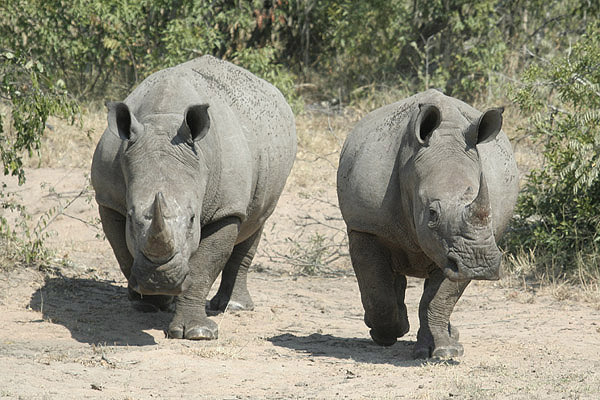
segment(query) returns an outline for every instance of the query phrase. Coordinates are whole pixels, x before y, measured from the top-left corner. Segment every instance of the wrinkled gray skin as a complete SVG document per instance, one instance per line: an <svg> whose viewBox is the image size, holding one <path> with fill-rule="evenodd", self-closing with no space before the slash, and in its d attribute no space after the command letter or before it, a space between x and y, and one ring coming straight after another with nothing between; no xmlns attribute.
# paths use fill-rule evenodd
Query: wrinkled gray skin
<svg viewBox="0 0 600 400"><path fill-rule="evenodd" d="M419 308L420 327L414 352L415 358L447 358L463 355L463 347L458 341L458 330L448 322L453 308L471 279L499 279L501 254L496 244L509 222L518 192L518 172L509 141L502 129L502 109L492 109L482 113L456 99L446 96L435 90L430 90L373 111L360 121L349 135L342 150L337 178L339 204L348 230L351 259L357 278L365 311L365 322L375 343L389 346L410 329L404 300L407 276L426 278Z"/></svg>
<svg viewBox="0 0 600 400"><path fill-rule="evenodd" d="M112 247L122 271L128 280L130 298L141 309L170 309L175 295L175 313L168 330L170 338L217 339L217 325L207 317L205 307L210 311L230 309L253 309L253 304L246 286L246 275L260 239L264 223L274 209L294 161L296 150L295 122L291 109L277 89L243 69L208 55L177 66L160 71L148 77L122 102L108 103L108 125L94 153L91 176L104 231ZM206 306L206 297L217 276L222 272L222 282L215 297Z"/></svg>

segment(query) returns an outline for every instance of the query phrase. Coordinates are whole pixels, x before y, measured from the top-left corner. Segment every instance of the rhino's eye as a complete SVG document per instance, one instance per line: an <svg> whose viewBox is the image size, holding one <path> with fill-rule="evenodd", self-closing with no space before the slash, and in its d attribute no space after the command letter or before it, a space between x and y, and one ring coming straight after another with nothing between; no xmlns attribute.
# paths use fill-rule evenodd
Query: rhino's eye
<svg viewBox="0 0 600 400"><path fill-rule="evenodd" d="M437 211L433 209L430 209L429 212L429 224L430 226L435 225L439 222L439 215Z"/></svg>
<svg viewBox="0 0 600 400"><path fill-rule="evenodd" d="M187 229L187 234L186 232L187 238L191 238L193 235L194 230L195 214L192 214L189 219Z"/></svg>
<svg viewBox="0 0 600 400"><path fill-rule="evenodd" d="M439 216L440 212L439 207L439 203L435 202L434 201L429 208L428 226L431 228L435 228L438 226L439 222Z"/></svg>

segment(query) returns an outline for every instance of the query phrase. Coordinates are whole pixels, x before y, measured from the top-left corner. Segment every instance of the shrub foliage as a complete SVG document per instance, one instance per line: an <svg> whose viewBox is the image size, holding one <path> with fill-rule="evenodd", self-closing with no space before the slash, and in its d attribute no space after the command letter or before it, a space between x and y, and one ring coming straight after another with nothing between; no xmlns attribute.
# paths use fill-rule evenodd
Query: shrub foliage
<svg viewBox="0 0 600 400"><path fill-rule="evenodd" d="M0 52L0 100L5 104L0 104L0 156L2 161L4 175L12 174L18 177L19 185L25 181L22 158L24 152L32 153L40 151L42 137L46 127L46 121L50 115L57 115L74 120L79 108L76 102L68 96L63 80L52 80L46 73L44 66L41 62L25 58L21 54L8 51ZM29 227L30 218L25 209L10 193L6 193L4 182L0 188L0 210L8 210L17 215L17 220L10 224L2 212L0 216L0 257L18 258L27 264L45 259L48 254L43 244L43 232Z"/></svg>
<svg viewBox="0 0 600 400"><path fill-rule="evenodd" d="M515 92L515 99L523 111L532 117L527 128L533 136L543 147L543 166L532 171L518 202L514 231L509 234L508 241L511 248L533 249L542 263L552 263L564 272L574 269L575 257L590 255L598 251L600 235L600 39L597 34L599 26L595 25L575 44L565 56L534 64L524 73L524 85Z"/></svg>
<svg viewBox="0 0 600 400"><path fill-rule="evenodd" d="M588 0L565 0L552 2L513 0L484 0L477 2L461 0L432 0L427 2L407 0L255 0L248 1L220 0L22 0L17 2L0 0L0 47L43 61L46 68L66 83L66 87L80 99L121 97L150 73L204 54L211 54L237 62L274 83L290 98L294 96L292 82L315 79L324 85L321 91L343 96L345 102L358 88L374 84L405 88L409 92L435 87L468 100L500 90L508 77L527 63L531 55L544 56L562 47L585 30L585 26L598 17L599 5Z"/></svg>
<svg viewBox="0 0 600 400"><path fill-rule="evenodd" d="M46 127L46 121L50 115L57 115L74 120L78 110L78 104L69 97L65 89L64 81L60 80L54 81L45 74L45 66L39 61L35 61L9 51L0 53L0 99L6 103L4 108L0 110L0 156L2 160L5 175L11 174L18 176L19 182L23 183L25 177L23 169L22 152L32 153L40 150L41 140Z"/></svg>

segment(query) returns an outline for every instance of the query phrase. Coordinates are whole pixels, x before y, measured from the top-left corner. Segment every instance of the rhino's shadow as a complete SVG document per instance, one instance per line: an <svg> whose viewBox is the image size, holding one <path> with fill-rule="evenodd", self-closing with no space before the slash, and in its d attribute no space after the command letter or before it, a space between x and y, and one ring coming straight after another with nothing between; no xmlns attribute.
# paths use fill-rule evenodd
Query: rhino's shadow
<svg viewBox="0 0 600 400"><path fill-rule="evenodd" d="M314 333L307 336L297 336L293 334L287 333L268 338L276 346L283 347L315 357L330 357L353 360L360 363L387 364L403 367L413 367L438 361L428 360L414 360L411 353L415 342L408 340L401 340L389 347L382 347L375 344L372 340L365 338L341 338L326 334L320 334ZM444 363L454 363L451 361L444 361Z"/></svg>
<svg viewBox="0 0 600 400"><path fill-rule="evenodd" d="M127 296L127 289L110 281L62 277L46 278L45 284L32 295L29 306L34 310L42 312L44 319L65 326L70 332L72 337L80 342L94 344L140 346L157 344L154 337L143 331L151 329L165 329L172 318L171 314L161 312L155 313L143 313L136 310L132 307Z"/></svg>

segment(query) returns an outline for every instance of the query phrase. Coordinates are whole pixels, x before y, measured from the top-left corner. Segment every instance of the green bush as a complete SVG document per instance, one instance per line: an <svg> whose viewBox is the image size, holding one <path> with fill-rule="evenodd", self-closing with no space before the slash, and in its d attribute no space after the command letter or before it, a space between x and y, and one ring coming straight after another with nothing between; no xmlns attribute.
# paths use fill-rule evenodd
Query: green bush
<svg viewBox="0 0 600 400"><path fill-rule="evenodd" d="M587 24L598 16L600 6L592 5L586 0L548 2L515 0L509 1L487 0L476 2L461 0L433 0L428 2L400 0L366 0L359 2L348 0L302 2L311 4L310 12L302 20L309 38L303 41L307 47L301 46L297 37L286 36L287 44L302 48L302 60L296 55L294 61L304 63L304 67L313 70L317 76L325 77L329 90L336 96L340 91L348 96L362 92L356 89L376 83L380 87L400 88L410 93L433 87L441 89L446 93L470 101L483 97L489 100L505 96L505 86L534 56L547 56L559 51L584 32Z"/></svg>
<svg viewBox="0 0 600 400"><path fill-rule="evenodd" d="M122 98L138 83L152 72L186 61L203 54L212 54L225 59L238 58L243 66L245 61L253 58L248 55L255 50L254 58L259 58L266 63L258 72L268 77L267 69L277 70L275 84L282 84L282 91L289 93L289 80L276 57L262 47L268 47L269 43L259 44L261 33L267 28L257 22L264 1L239 1L218 0L209 2L201 0L94 0L90 1L44 0L24 0L16 2L0 1L0 47L24 54L34 59L43 60L47 69L64 81L69 91L82 100Z"/></svg>
<svg viewBox="0 0 600 400"><path fill-rule="evenodd" d="M41 62L25 58L21 54L5 51L0 54L0 155L2 162L4 175L10 174L18 177L19 185L26 181L22 158L24 151L30 154L41 151L41 139L44 133L48 117L52 115L68 118L72 123L79 112L78 104L70 98L65 90L63 80L52 80L46 73L44 66ZM48 253L43 244L45 237L43 230L37 228L45 221L43 217L33 229L29 226L30 218L25 209L11 194L6 192L6 186L4 182L0 188L0 209L10 211L18 216L13 224L9 224L4 215L0 215L0 241L2 249L0 255L17 258L28 264L48 258Z"/></svg>
<svg viewBox="0 0 600 400"><path fill-rule="evenodd" d="M524 85L516 90L515 99L524 113L532 116L528 130L543 148L543 165L529 174L526 185L518 201L513 229L506 238L510 250L532 249L543 269L550 265L559 272L568 274L573 272L576 258L590 256L598 251L600 239L600 39L598 35L599 23L589 27L587 34L582 37L565 56L532 65L524 74Z"/></svg>
<svg viewBox="0 0 600 400"><path fill-rule="evenodd" d="M403 0L258 0L244 1L222 0L30 0L12 1L0 0L0 47L43 61L46 68L65 82L67 89L78 98L88 100L123 97L148 74L204 54L235 61L273 82L294 103L294 84L300 79L325 84L318 90L325 96L341 96L344 103L363 92L359 88L375 84L412 93L432 86L469 101L481 96L502 92L505 82L534 56L544 56L561 49L572 39L577 37L589 22L597 18L600 6L587 0L563 0L554 2L511 0L484 0L475 3L463 0L433 0L428 2Z"/></svg>
<svg viewBox="0 0 600 400"><path fill-rule="evenodd" d="M79 110L77 103L69 97L63 80L53 80L46 75L44 65L39 61L25 58L17 53L6 51L0 54L0 99L3 106L0 110L0 156L2 160L4 175L12 174L18 177L20 185L25 181L22 159L23 152L33 153L40 151L42 137L44 133L48 116L54 115L70 118L72 123Z"/></svg>

